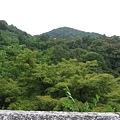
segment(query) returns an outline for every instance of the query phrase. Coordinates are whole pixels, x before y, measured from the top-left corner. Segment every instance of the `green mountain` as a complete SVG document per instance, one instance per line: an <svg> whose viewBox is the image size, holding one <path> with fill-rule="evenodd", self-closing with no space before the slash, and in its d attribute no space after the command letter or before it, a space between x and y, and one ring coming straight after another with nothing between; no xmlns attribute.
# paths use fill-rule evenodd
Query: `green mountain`
<svg viewBox="0 0 120 120"><path fill-rule="evenodd" d="M69 39L73 39L77 36L79 36L83 37L83 36L98 37L102 35L97 33L91 32L92 33L83 31L80 30L77 30L72 28L66 27L59 27L61 28L54 29L48 32L47 32L43 34L47 34L50 38L60 38Z"/></svg>
<svg viewBox="0 0 120 120"><path fill-rule="evenodd" d="M34 40L34 37L29 34L28 34L25 32L17 28L16 26L12 25L8 25L6 21L2 20L0 20L0 49L3 49L5 46L13 44L27 44L25 45L30 46L30 43L31 45Z"/></svg>
<svg viewBox="0 0 120 120"><path fill-rule="evenodd" d="M22 110L49 111L64 111L93 112L120 112L120 37L116 36L108 37L104 35L99 37L99 34L93 33L88 33L65 27L56 29L41 35L32 36L12 25L8 25L3 19L0 22L0 109L5 110ZM57 41L52 39L57 36ZM53 32L50 37L50 32Z"/></svg>
<svg viewBox="0 0 120 120"><path fill-rule="evenodd" d="M35 43L36 39L38 40L40 39L44 41L44 40L48 40L49 38L51 39L56 38L71 39L75 39L77 35L78 36L82 36L80 37L87 36L93 37L95 38L103 35L97 33L93 33L87 32L82 31L67 27L62 27L55 29L52 30L48 32L38 35L32 36L24 31L21 30L16 27L17 26L12 25L8 25L6 21L2 20L0 20L0 45L1 43L0 48L3 47L4 47L5 43L7 44L5 45L9 45L14 43L25 44L29 47L30 46L34 43Z"/></svg>

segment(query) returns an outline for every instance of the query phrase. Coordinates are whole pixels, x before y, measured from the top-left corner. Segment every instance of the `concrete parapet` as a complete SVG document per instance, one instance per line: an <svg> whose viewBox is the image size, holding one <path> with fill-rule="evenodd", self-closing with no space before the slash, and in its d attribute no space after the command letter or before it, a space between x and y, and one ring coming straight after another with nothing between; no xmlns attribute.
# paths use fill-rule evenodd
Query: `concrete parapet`
<svg viewBox="0 0 120 120"><path fill-rule="evenodd" d="M40 111L20 111L4 110L0 110L0 120L120 120L120 113L105 113L89 112L56 112Z"/></svg>

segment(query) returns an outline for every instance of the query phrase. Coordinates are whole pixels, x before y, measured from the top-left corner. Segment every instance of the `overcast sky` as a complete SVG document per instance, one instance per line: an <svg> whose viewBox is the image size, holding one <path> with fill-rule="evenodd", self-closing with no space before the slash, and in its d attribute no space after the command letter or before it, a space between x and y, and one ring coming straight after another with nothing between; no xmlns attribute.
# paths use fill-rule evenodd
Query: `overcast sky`
<svg viewBox="0 0 120 120"><path fill-rule="evenodd" d="M88 32L95 32L108 35L109 36L116 35L120 36L120 0L0 0L0 20L5 20L8 24L12 24L16 26L18 28L32 35L40 34L46 32L51 31L49 30L55 29L59 27L65 27L63 26L69 27Z"/></svg>

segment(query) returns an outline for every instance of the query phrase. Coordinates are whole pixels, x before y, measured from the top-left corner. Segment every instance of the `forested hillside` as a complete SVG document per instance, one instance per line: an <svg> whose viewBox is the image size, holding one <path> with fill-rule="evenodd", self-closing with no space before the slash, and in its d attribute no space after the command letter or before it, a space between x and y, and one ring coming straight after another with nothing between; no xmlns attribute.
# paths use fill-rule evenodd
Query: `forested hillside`
<svg viewBox="0 0 120 120"><path fill-rule="evenodd" d="M19 29L13 25L8 25L6 21L1 20L0 23L0 109L20 110L24 110L59 111L78 111L82 112L87 111L97 111L104 112L113 111L117 112L120 111L120 37L115 35L110 37L93 33L93 35L83 32L84 35L74 34L71 29L70 35L64 31L70 28L61 28L56 30L52 33L48 34L49 32L39 35L32 36L29 34ZM55 36L58 39L54 39Z"/></svg>
<svg viewBox="0 0 120 120"><path fill-rule="evenodd" d="M97 33L91 32L93 33L87 32L82 31L67 27L59 27L61 28L54 29L50 31L45 33L46 34L50 37L48 38L57 38L55 37L60 38L69 39L73 39L77 36L82 36L80 37L86 36L95 37L99 37L102 35Z"/></svg>

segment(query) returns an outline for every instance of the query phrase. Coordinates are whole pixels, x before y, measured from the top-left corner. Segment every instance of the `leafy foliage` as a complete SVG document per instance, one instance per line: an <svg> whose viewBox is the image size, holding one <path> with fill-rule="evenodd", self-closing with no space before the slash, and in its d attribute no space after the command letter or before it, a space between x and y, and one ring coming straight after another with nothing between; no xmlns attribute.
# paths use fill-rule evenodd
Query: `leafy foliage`
<svg viewBox="0 0 120 120"><path fill-rule="evenodd" d="M67 28L62 28L55 30L51 31L49 36L48 33L41 35L32 36L12 25L8 25L5 21L0 21L0 86L0 109L25 110L46 110L50 111L54 110L61 111L102 111L107 112L120 111L120 46L120 36L114 36L108 37L104 35L103 36L98 34L92 33L91 34L76 30ZM52 36L52 32L58 36L53 36L57 38L56 42L55 44Z"/></svg>
<svg viewBox="0 0 120 120"><path fill-rule="evenodd" d="M82 31L67 27L60 27L62 28L58 28L53 30L46 33L50 38L60 38L69 39L73 39L77 37L75 36L83 36L81 37L86 36L96 37L101 36L101 35L97 33L93 33L87 32Z"/></svg>

